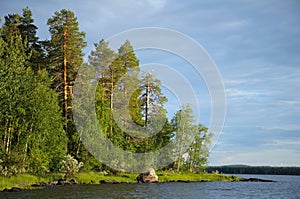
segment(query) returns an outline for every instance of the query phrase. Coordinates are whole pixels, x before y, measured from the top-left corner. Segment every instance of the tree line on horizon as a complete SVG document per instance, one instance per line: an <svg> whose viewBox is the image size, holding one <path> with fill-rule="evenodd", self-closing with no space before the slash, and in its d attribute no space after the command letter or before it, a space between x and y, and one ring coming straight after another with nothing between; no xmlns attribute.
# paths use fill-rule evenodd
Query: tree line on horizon
<svg viewBox="0 0 300 199"><path fill-rule="evenodd" d="M239 165L227 165L223 166L209 166L205 168L206 172L211 173L216 172L228 174L252 174L271 175L300 175L300 167L276 166L257 166Z"/></svg>
<svg viewBox="0 0 300 199"><path fill-rule="evenodd" d="M79 30L79 25L75 14L70 10L65 9L55 12L53 16L48 19L47 24L49 28L50 38L46 40L39 40L31 11L28 7L23 9L23 14L9 14L4 18L4 22L0 30L0 175L10 175L27 172L37 174L42 174L50 172L59 172L61 160L68 154L84 164L83 170L88 171L114 170L95 159L84 146L81 139L76 130L73 118L72 106L73 88L78 70L83 66L93 68L98 82L95 97L95 109L102 131L115 145L127 151L138 153L143 153L157 150L176 140L189 143L188 149L184 151L179 147L174 151L165 151L171 156L175 153L179 153L181 158L169 165L164 169L185 170L199 172L207 164L209 152L207 148L211 135L206 127L195 122L191 108L187 105L183 106L176 113L173 118L169 120L164 105L168 98L162 93L160 81L151 73L140 74L139 61L130 42L126 41L116 52L109 48L109 43L102 38L95 46L88 57L88 61L84 63L83 50L86 46L85 33ZM154 136L147 138L133 136L126 133L120 127L119 123L130 129L132 124L142 127L149 133L155 129L156 118L166 119L162 129ZM122 118L122 122L114 120L113 113L122 102L116 95L116 91L129 98L128 110L130 116ZM116 83L129 72L130 76L122 86Z"/></svg>

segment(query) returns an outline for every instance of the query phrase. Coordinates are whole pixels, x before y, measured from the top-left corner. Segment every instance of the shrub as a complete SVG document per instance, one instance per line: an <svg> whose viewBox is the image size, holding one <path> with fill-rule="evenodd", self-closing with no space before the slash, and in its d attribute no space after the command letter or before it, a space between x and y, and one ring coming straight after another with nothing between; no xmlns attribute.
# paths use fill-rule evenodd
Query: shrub
<svg viewBox="0 0 300 199"><path fill-rule="evenodd" d="M20 159L15 159L11 160L7 158L4 160L0 159L0 176L10 176L22 173L25 173L25 166Z"/></svg>
<svg viewBox="0 0 300 199"><path fill-rule="evenodd" d="M66 179L72 177L78 172L81 167L83 167L83 163L81 162L77 163L79 162L69 154L67 155L66 155L64 159L60 162L61 164L61 171L64 175L65 180Z"/></svg>

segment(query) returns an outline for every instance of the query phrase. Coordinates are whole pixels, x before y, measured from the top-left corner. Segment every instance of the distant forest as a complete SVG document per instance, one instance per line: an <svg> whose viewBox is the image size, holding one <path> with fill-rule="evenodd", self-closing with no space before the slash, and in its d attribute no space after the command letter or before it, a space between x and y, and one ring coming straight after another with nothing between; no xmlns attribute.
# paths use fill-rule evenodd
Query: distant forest
<svg viewBox="0 0 300 199"><path fill-rule="evenodd" d="M257 166L239 165L230 165L226 166L210 166L205 169L209 173L217 172L221 173L230 174L257 174L276 175L300 175L300 167L282 167L262 166Z"/></svg>

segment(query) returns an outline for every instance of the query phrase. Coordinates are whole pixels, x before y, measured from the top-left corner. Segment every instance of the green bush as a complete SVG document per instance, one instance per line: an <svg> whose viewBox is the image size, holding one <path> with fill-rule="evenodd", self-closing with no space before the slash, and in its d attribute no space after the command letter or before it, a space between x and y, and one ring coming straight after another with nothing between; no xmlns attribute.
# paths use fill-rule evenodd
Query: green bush
<svg viewBox="0 0 300 199"><path fill-rule="evenodd" d="M25 173L26 171L25 166L26 168L26 165L22 159L23 159L23 156L17 156L17 154L13 153L12 153L10 158L6 156L2 159L0 159L0 176L10 176L18 174Z"/></svg>
<svg viewBox="0 0 300 199"><path fill-rule="evenodd" d="M69 154L67 155L66 155L64 159L60 162L61 164L61 171L64 175L65 180L66 179L72 177L78 172L81 167L83 167L83 163L81 162L77 163L79 162Z"/></svg>

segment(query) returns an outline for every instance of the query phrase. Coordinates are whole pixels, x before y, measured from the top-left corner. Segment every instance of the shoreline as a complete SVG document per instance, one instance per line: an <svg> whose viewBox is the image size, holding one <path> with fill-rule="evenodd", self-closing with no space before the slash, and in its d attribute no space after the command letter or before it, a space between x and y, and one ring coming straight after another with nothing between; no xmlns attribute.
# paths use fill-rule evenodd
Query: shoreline
<svg viewBox="0 0 300 199"><path fill-rule="evenodd" d="M101 173L89 172L84 172L76 174L73 178L67 180L63 180L60 174L50 174L46 176L37 176L29 174L22 174L15 176L6 177L0 176L0 181L1 185L0 190L2 192L16 192L24 190L32 189L36 189L43 188L49 186L62 186L88 184L92 185L95 184L139 184L136 180L137 174L127 173L123 173L115 175L102 175ZM275 181L256 178L240 178L234 175L205 173L180 173L158 172L159 182L151 182L154 183L184 183L219 182L273 182Z"/></svg>

